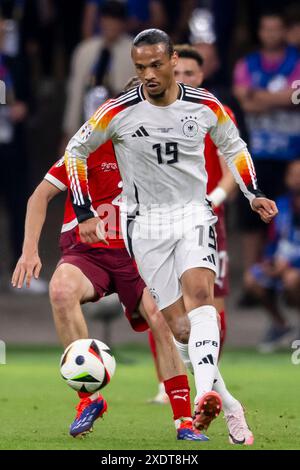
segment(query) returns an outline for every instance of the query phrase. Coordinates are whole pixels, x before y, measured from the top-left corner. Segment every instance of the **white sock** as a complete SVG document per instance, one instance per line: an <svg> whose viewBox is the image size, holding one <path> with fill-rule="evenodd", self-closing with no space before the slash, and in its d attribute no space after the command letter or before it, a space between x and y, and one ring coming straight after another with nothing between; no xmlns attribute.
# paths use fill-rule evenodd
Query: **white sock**
<svg viewBox="0 0 300 470"><path fill-rule="evenodd" d="M220 342L217 318L217 312L214 306L210 305L205 305L192 310L188 315L190 320L191 326L189 341L188 346L189 356L193 366L196 389L196 393L195 404L206 393L212 390L214 380L216 376Z"/></svg>
<svg viewBox="0 0 300 470"><path fill-rule="evenodd" d="M217 369L217 370L213 387L213 390L217 392L221 397L223 406L223 410L225 414L230 414L228 413L234 412L241 407L240 403L237 399L233 397L227 389L224 381L220 372L218 368Z"/></svg>
<svg viewBox="0 0 300 470"><path fill-rule="evenodd" d="M213 390L217 392L221 396L223 407L224 413L227 414L234 412L241 406L239 401L231 395L226 386L218 367L215 369L217 370L215 379L214 380ZM188 350L188 344L184 344L177 341L174 337L174 342L182 360L185 364L186 368L190 370L193 375L193 369L192 364L189 357Z"/></svg>
<svg viewBox="0 0 300 470"><path fill-rule="evenodd" d="M193 374L193 368L192 364L190 360L188 348L188 344L186 344L179 342L174 338L174 342L176 347L183 362L188 370Z"/></svg>

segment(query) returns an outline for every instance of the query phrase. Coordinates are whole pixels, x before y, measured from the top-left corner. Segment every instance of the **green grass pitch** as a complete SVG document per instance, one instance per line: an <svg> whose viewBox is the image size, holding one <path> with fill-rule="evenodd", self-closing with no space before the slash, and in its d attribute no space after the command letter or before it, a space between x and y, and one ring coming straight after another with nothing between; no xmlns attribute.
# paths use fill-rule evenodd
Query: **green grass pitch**
<svg viewBox="0 0 300 470"><path fill-rule="evenodd" d="M1 412L0 449L103 449L110 450L121 449L166 450L245 449L245 447L233 446L229 445L224 419L220 416L211 426L208 434L211 440L207 443L203 443L176 441L174 428L169 407L146 404L147 399L153 396L156 391L155 376L150 356L146 348L136 346L119 348L116 352L117 366L116 375L103 393L108 402L108 412L103 420L96 421L94 433L83 440L75 439L68 436L68 428L75 414L76 395L61 379L58 372L60 353L59 349L27 348L7 348L7 365L0 365L1 375L0 400ZM280 353L270 356L264 356L252 351L225 351L220 365L225 379L232 392L243 402L248 411L247 417L255 436L255 444L252 449L300 449L300 394L300 366L292 365L289 353Z"/></svg>

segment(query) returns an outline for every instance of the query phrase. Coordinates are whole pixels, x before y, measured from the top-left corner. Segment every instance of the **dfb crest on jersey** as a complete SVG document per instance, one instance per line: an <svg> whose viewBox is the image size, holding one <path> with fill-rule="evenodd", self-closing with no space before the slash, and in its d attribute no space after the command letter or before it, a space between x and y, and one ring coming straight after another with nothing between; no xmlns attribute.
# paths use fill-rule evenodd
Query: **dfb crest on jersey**
<svg viewBox="0 0 300 470"><path fill-rule="evenodd" d="M83 143L87 141L91 134L93 129L92 125L89 123L87 123L83 125L79 132L79 137L81 142Z"/></svg>
<svg viewBox="0 0 300 470"><path fill-rule="evenodd" d="M150 288L149 291L156 303L159 303L160 299L159 296L156 291L155 288Z"/></svg>
<svg viewBox="0 0 300 470"><path fill-rule="evenodd" d="M191 138L196 136L198 132L199 128L199 127L196 121L197 119L197 117L189 116L187 116L183 119L181 119L181 122L183 122L183 128L182 128L184 135Z"/></svg>

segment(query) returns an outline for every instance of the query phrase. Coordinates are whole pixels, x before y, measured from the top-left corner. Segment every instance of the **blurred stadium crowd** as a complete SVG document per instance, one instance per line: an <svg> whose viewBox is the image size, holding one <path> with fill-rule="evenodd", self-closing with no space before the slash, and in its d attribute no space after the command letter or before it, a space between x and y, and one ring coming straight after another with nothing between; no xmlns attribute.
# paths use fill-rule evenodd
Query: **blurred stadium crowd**
<svg viewBox="0 0 300 470"><path fill-rule="evenodd" d="M260 0L134 0L120 1L88 0L0 0L0 79L6 84L6 105L0 105L1 202L11 245L10 263L13 267L21 253L26 202L33 188L49 167L63 152L68 140L80 126L96 100L119 93L128 79L135 74L130 58L131 39L136 33L148 27L157 27L169 33L176 44L190 43L203 55L205 80L203 85L234 110L242 136L247 141L256 166L260 186L270 198L275 198L278 202L280 213L272 227L264 226L251 211L245 198L239 195L228 204L230 233L238 233L242 241L240 253L230 252L231 258L237 258L243 273L243 284L238 301L240 307L252 307L262 303L269 316L269 328L262 335L261 349L272 350L280 340L292 330L285 313L287 307L292 307L300 314L300 106L300 25L300 4L294 1ZM44 293L47 287L46 281L40 279L32 287L32 293Z"/></svg>

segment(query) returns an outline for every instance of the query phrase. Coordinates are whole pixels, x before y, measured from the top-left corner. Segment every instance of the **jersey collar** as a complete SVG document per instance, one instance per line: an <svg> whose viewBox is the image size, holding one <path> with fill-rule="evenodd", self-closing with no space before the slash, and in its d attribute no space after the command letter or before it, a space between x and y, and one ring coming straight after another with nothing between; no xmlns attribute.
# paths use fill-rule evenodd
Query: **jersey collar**
<svg viewBox="0 0 300 470"><path fill-rule="evenodd" d="M183 84L179 82L177 82L179 88L178 93L177 99L180 100L182 100L184 93ZM138 92L141 99L141 100L146 101L146 99L145 95L143 91L143 85L141 84L138 88Z"/></svg>

